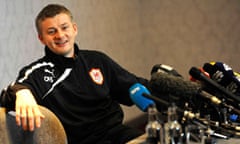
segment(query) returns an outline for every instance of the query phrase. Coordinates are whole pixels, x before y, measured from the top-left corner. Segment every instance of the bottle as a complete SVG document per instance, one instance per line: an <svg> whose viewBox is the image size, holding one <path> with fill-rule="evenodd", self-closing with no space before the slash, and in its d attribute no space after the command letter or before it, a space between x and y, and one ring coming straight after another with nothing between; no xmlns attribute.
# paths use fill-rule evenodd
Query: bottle
<svg viewBox="0 0 240 144"><path fill-rule="evenodd" d="M175 105L171 105L173 106L168 107L168 118L166 123L164 124L165 144L182 144L182 127L180 123L178 121L178 116L176 111L177 107Z"/></svg>
<svg viewBox="0 0 240 144"><path fill-rule="evenodd" d="M156 106L154 105L150 105L148 108L148 122L145 128L146 134L147 134L147 138L146 140L147 144L164 144L163 130L162 125L159 120L158 116L158 112Z"/></svg>

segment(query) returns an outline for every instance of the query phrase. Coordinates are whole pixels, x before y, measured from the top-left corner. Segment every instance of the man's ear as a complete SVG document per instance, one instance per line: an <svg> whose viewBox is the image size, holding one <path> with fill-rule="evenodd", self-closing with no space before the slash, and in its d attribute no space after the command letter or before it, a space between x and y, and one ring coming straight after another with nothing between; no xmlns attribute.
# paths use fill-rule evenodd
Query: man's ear
<svg viewBox="0 0 240 144"><path fill-rule="evenodd" d="M75 35L77 35L78 31L77 24L75 23L73 23L73 28L75 32Z"/></svg>
<svg viewBox="0 0 240 144"><path fill-rule="evenodd" d="M41 34L38 34L38 39L42 42L40 43L45 44L43 40L43 38Z"/></svg>

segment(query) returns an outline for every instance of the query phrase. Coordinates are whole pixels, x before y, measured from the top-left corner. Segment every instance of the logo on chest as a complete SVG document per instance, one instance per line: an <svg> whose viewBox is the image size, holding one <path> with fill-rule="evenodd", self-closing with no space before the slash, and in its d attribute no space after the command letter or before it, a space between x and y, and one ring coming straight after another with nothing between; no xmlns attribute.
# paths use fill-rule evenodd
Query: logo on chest
<svg viewBox="0 0 240 144"><path fill-rule="evenodd" d="M104 81L103 76L100 70L101 69L95 68L94 68L90 70L89 73L89 74L92 79L96 84L101 85L103 84L103 79Z"/></svg>
<svg viewBox="0 0 240 144"><path fill-rule="evenodd" d="M52 71L48 69L44 69L45 74L46 74L43 78L45 82L48 82L53 83L54 81L55 75L54 74L54 70L52 70Z"/></svg>

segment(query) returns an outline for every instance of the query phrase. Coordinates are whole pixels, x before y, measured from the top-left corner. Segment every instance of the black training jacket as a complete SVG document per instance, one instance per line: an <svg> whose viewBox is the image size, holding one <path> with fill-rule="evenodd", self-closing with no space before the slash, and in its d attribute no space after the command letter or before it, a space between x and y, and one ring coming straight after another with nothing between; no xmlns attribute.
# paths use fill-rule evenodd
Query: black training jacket
<svg viewBox="0 0 240 144"><path fill-rule="evenodd" d="M137 82L147 85L147 80L136 76L124 69L106 55L100 52L87 50L79 50L78 46L75 43L75 58L68 58L54 54L46 46L45 51L45 56L25 67L21 70L17 79L16 83L30 88L36 99L39 104L45 106L55 113L62 123L66 131L68 137L69 143L89 143L94 143L105 134L108 130L117 125L122 124L123 114L119 104L132 105L133 103L130 98L128 90L130 86Z"/></svg>

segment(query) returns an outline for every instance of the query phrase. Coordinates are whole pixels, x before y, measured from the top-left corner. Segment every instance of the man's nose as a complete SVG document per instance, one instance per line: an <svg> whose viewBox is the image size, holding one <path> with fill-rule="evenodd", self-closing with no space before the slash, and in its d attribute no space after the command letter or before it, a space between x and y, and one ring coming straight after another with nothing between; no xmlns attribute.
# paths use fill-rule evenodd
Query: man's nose
<svg viewBox="0 0 240 144"><path fill-rule="evenodd" d="M62 38L64 36L64 32L60 30L56 33L55 37L58 39Z"/></svg>

